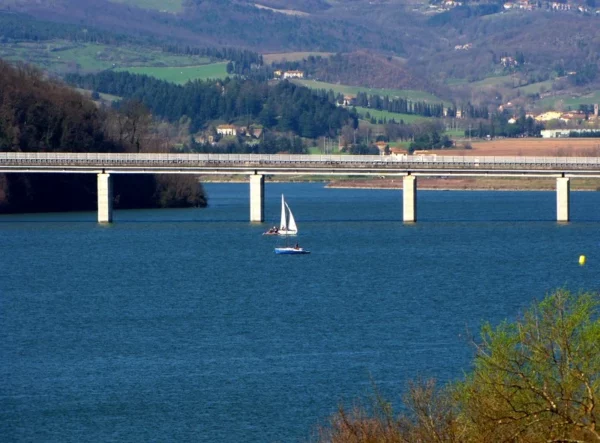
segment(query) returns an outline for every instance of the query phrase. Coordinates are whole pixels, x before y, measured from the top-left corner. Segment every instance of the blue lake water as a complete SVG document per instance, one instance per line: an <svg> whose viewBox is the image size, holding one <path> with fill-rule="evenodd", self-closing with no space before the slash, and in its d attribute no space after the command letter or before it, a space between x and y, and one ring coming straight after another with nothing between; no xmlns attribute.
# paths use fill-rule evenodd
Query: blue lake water
<svg viewBox="0 0 600 443"><path fill-rule="evenodd" d="M555 192L464 192L418 191L418 224L402 224L401 191L325 189L323 184L266 184L265 224L249 224L248 184L206 184L211 206L203 209L116 211L112 226L95 224L96 213L18 215L0 216L0 433L3 441L79 442L98 441L305 442L339 405L372 395L374 386L397 405L408 379L432 376L443 382L460 379L469 368L472 353L467 336L484 322L515 318L524 308L556 288L600 291L600 192L572 192L571 224L556 224ZM282 240L260 234L278 221L281 192L285 194L301 229L297 240L313 254L304 256L277 256L272 249ZM579 255L587 255L587 265L578 266Z"/></svg>

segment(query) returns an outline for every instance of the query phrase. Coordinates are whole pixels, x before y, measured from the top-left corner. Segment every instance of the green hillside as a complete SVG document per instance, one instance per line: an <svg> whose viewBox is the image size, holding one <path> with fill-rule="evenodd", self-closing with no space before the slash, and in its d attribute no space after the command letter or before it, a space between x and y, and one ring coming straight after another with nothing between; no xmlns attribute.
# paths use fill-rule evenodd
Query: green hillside
<svg viewBox="0 0 600 443"><path fill-rule="evenodd" d="M340 93L346 95L355 95L359 92L363 92L372 95L378 94L382 96L389 95L387 96L393 97L404 98L413 101L424 101L434 103L440 103L442 100L429 93L422 91L411 90L389 89L370 88L342 85L310 80L294 80L295 83L314 89L319 89L332 90L336 93Z"/></svg>
<svg viewBox="0 0 600 443"><path fill-rule="evenodd" d="M543 98L539 103L541 107L549 109L568 109L569 107L572 109L578 109L580 104L585 104L589 105L591 104L600 103L600 90L597 90L590 93L578 96L567 94Z"/></svg>
<svg viewBox="0 0 600 443"><path fill-rule="evenodd" d="M154 68L173 66L184 67L193 66L197 68L201 65L208 65L211 61L205 57L170 54L159 50L146 47L108 45L104 44L72 42L65 40L51 40L43 42L17 42L0 45L0 58L11 61L22 61L37 65L53 73L62 74L70 72L94 72L106 69L126 67L156 67ZM214 70L216 75L221 68L212 67L208 71Z"/></svg>
<svg viewBox="0 0 600 443"><path fill-rule="evenodd" d="M120 3L147 9L152 9L160 11L175 13L183 11L182 0L108 0L115 3Z"/></svg>
<svg viewBox="0 0 600 443"><path fill-rule="evenodd" d="M372 117L378 119L384 119L389 120L393 119L397 122L403 121L406 125L417 121L421 121L431 119L431 117L426 117L412 114L408 114L394 113L386 111L361 107L356 107L358 114L364 119L367 113Z"/></svg>
<svg viewBox="0 0 600 443"><path fill-rule="evenodd" d="M183 84L195 80L218 79L227 77L226 67L227 63L223 62L197 66L183 66L155 67L137 67L119 68L115 71L127 71L136 74L142 74L151 76L163 80L179 84Z"/></svg>

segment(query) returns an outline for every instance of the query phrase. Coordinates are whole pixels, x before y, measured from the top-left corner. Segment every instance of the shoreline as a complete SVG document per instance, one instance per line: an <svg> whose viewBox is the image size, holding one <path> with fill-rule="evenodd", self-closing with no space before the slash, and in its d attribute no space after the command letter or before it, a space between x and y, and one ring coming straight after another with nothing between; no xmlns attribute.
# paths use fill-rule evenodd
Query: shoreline
<svg viewBox="0 0 600 443"><path fill-rule="evenodd" d="M556 179L548 178L486 178L482 177L476 178L438 178L418 177L418 190L437 191L556 191ZM323 183L326 188L339 189L371 189L402 190L402 178L386 179L341 179L337 177L333 179L304 179L300 177L281 180L266 177L265 183ZM600 179L581 178L572 180L571 191L600 191ZM248 183L248 179L230 178L216 179L212 177L207 181L202 177L200 183Z"/></svg>

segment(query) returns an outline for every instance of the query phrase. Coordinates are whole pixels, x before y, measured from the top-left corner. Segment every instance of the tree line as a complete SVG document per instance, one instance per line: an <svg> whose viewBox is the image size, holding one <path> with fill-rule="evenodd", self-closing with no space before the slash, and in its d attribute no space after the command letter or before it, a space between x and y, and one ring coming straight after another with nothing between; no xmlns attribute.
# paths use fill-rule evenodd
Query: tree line
<svg viewBox="0 0 600 443"><path fill-rule="evenodd" d="M6 13L0 12L0 42L5 43L12 41L44 41L56 39L63 39L76 42L89 43L110 44L115 45L127 43L136 44L155 44L159 41L150 35L140 36L133 36L122 33L100 29L92 26L83 27L79 25L66 23L59 23L38 19L26 14L18 13Z"/></svg>
<svg viewBox="0 0 600 443"><path fill-rule="evenodd" d="M479 121L477 125L469 129L464 132L466 137L477 137L481 138L502 136L500 137L539 136L544 126L530 117L527 117L523 114L513 121L515 122L509 123L511 116L506 112L495 112L488 121Z"/></svg>
<svg viewBox="0 0 600 443"><path fill-rule="evenodd" d="M168 152L169 144L155 131L151 117L139 103L133 102L124 103L120 112L102 109L76 91L57 82L47 80L39 70L25 65L14 66L0 59L0 152ZM31 174L11 173L0 175L0 212L29 212L75 210L93 210L96 206L96 177L92 174ZM118 175L114 181L115 208L206 206L206 198L200 184L191 176Z"/></svg>
<svg viewBox="0 0 600 443"><path fill-rule="evenodd" d="M324 135L334 135L347 123L357 126L357 115L348 110L337 106L328 99L327 93L313 91L286 81L271 85L251 79L236 78L214 81L193 81L181 86L147 76L121 72L105 71L100 73L84 75L71 74L66 77L67 81L77 86L140 101L151 110L153 114L172 122L179 121L184 115L190 118L190 131L195 132L205 128L212 121L254 123L259 123L265 128L285 132L291 132L307 138L313 138Z"/></svg>

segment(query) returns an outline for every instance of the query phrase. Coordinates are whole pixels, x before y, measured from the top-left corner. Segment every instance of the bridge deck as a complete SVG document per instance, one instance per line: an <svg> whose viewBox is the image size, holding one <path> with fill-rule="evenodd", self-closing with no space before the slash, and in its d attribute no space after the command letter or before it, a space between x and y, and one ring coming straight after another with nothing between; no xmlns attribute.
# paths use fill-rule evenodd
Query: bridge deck
<svg viewBox="0 0 600 443"><path fill-rule="evenodd" d="M250 154L157 154L79 153L18 153L0 152L0 172L31 172L124 173L181 173L204 174L281 174L364 175L376 174L401 175L411 174L420 175L528 175L559 176L564 175L600 177L600 157L526 157L414 155L391 156L351 155L290 155L278 154L272 155Z"/></svg>

